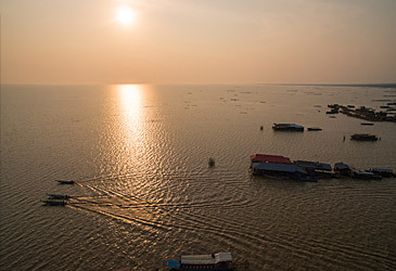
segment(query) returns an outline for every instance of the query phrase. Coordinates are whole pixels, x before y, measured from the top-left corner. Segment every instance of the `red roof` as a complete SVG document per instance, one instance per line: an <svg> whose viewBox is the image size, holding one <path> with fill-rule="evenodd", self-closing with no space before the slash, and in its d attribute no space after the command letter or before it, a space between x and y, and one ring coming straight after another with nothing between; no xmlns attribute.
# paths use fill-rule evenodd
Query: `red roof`
<svg viewBox="0 0 396 271"><path fill-rule="evenodd" d="M254 154L250 156L251 161L254 162L273 163L286 164L290 164L292 163L290 159L287 157L282 156L278 155L257 154L256 154Z"/></svg>

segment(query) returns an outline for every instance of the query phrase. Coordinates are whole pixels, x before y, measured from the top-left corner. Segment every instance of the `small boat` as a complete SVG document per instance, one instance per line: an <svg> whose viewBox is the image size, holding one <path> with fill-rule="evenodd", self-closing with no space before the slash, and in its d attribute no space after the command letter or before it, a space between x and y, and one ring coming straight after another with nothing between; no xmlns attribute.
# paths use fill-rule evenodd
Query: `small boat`
<svg viewBox="0 0 396 271"><path fill-rule="evenodd" d="M345 176L350 176L352 173L352 169L348 164L341 162L336 162L334 166L334 172L337 174Z"/></svg>
<svg viewBox="0 0 396 271"><path fill-rule="evenodd" d="M41 201L43 202L45 206L64 206L68 203L64 200L52 199L47 199L49 200L45 200Z"/></svg>
<svg viewBox="0 0 396 271"><path fill-rule="evenodd" d="M171 259L165 261L165 266L170 270L175 270L188 271L192 270L197 271L205 271L209 270L216 271L228 271L233 270L232 261L232 256L230 252L218 252L220 253L215 253L207 255L181 255L179 259Z"/></svg>
<svg viewBox="0 0 396 271"><path fill-rule="evenodd" d="M353 170L352 173L352 178L358 179L371 180L378 180L382 179L381 175L378 175L372 172L370 172L362 170Z"/></svg>
<svg viewBox="0 0 396 271"><path fill-rule="evenodd" d="M303 132L304 130L304 126L298 124L290 123L274 123L272 127L273 130L278 131L292 131Z"/></svg>
<svg viewBox="0 0 396 271"><path fill-rule="evenodd" d="M351 140L360 141L377 141L378 139L378 137L374 135L366 134L355 134L351 136Z"/></svg>
<svg viewBox="0 0 396 271"><path fill-rule="evenodd" d="M375 123L367 122L362 122L361 125L368 126L373 126L374 124Z"/></svg>
<svg viewBox="0 0 396 271"><path fill-rule="evenodd" d="M388 168L370 168L370 169L366 171L371 172L375 174L379 175L383 177L395 177L396 175L393 171L392 169Z"/></svg>
<svg viewBox="0 0 396 271"><path fill-rule="evenodd" d="M70 185L75 184L75 181L73 180L55 180L60 184L65 184Z"/></svg>
<svg viewBox="0 0 396 271"><path fill-rule="evenodd" d="M61 199L65 200L70 198L70 196L62 194L47 194L47 198L50 199Z"/></svg>
<svg viewBox="0 0 396 271"><path fill-rule="evenodd" d="M309 131L322 131L322 128L316 127L310 127L306 129Z"/></svg>

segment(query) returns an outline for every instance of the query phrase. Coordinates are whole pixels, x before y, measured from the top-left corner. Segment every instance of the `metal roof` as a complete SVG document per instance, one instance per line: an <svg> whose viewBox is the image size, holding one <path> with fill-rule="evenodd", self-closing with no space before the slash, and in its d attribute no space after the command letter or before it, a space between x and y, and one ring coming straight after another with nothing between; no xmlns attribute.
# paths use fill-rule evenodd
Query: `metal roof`
<svg viewBox="0 0 396 271"><path fill-rule="evenodd" d="M303 169L296 165L292 164L288 164L268 163L254 163L253 166L254 169L260 170L273 171L278 172L295 173L297 172L304 173L306 172Z"/></svg>
<svg viewBox="0 0 396 271"><path fill-rule="evenodd" d="M254 162L276 163L286 164L290 164L292 163L290 159L290 158L278 155L259 154L254 154L250 156L251 161Z"/></svg>
<svg viewBox="0 0 396 271"><path fill-rule="evenodd" d="M213 265L222 262L232 261L232 257L230 252L221 252L210 255L182 255L181 258L181 264L187 265Z"/></svg>

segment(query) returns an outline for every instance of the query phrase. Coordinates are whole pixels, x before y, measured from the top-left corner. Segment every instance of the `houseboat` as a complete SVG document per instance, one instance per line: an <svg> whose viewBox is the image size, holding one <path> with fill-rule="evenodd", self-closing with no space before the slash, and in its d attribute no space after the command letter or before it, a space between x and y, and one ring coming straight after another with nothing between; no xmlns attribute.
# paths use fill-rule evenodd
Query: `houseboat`
<svg viewBox="0 0 396 271"><path fill-rule="evenodd" d="M232 261L232 256L230 252L219 252L215 253L206 255L184 255L180 256L180 259L173 259L165 261L165 265L167 266L169 270L192 271L192 270L197 271L208 271L206 270L215 271L228 271L233 270Z"/></svg>
<svg viewBox="0 0 396 271"><path fill-rule="evenodd" d="M284 177L301 181L316 181L319 179L315 175L311 174L304 169L294 164L269 163L253 163L252 168L254 175L266 176L277 177Z"/></svg>
<svg viewBox="0 0 396 271"><path fill-rule="evenodd" d="M290 123L274 123L272 127L273 130L276 131L288 131L295 132L293 131L299 132L303 132L304 130L304 126L298 124Z"/></svg>

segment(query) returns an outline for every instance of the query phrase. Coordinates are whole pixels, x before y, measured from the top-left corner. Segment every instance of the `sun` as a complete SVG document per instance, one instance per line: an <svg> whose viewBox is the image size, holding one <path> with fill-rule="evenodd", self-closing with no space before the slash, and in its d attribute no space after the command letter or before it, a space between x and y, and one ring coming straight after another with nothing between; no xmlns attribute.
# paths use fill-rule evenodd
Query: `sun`
<svg viewBox="0 0 396 271"><path fill-rule="evenodd" d="M117 8L115 16L116 21L121 24L126 26L134 23L136 18L136 12L131 8L127 6L121 6Z"/></svg>

